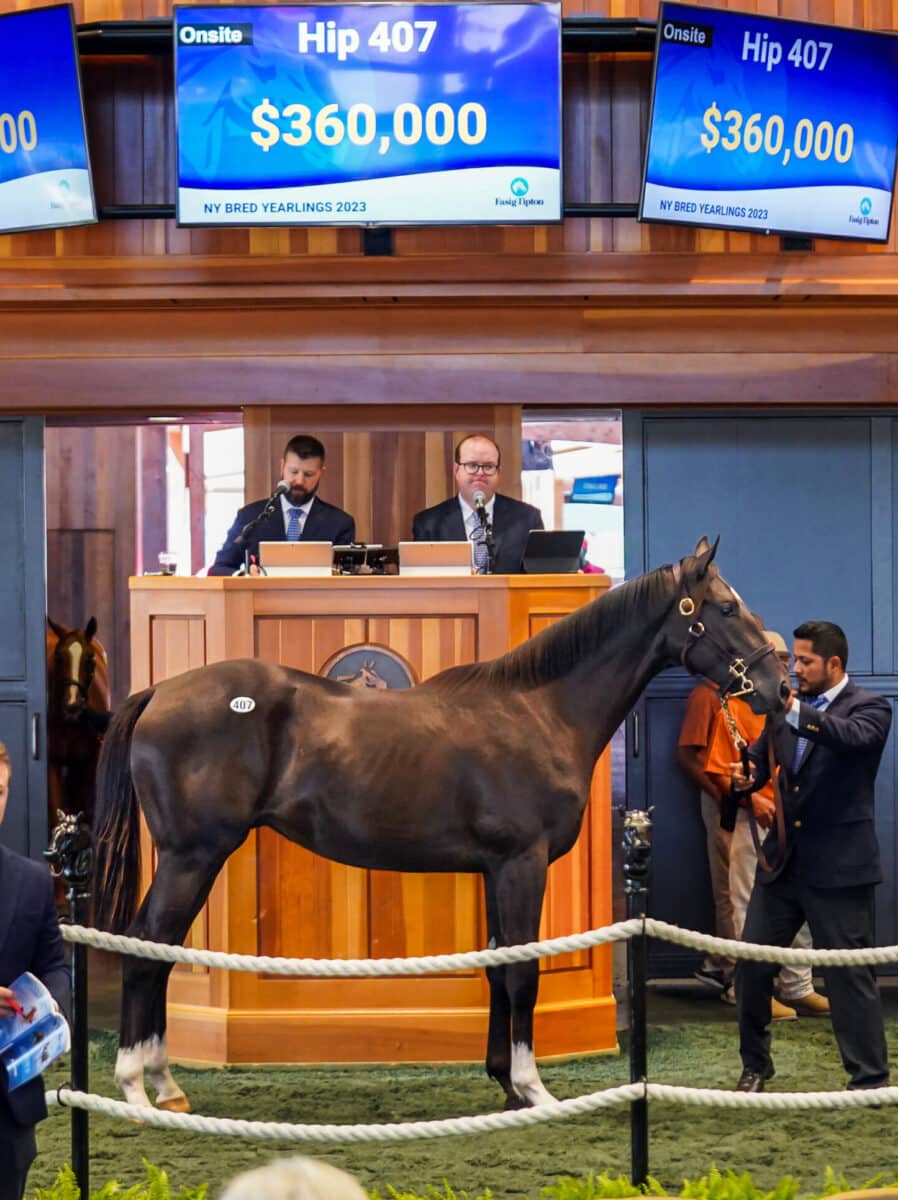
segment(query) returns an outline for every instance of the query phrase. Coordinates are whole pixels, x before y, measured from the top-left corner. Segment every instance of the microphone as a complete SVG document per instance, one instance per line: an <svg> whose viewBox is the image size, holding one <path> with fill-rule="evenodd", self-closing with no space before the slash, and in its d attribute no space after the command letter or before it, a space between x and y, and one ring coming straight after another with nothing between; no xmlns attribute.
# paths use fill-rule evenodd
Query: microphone
<svg viewBox="0 0 898 1200"><path fill-rule="evenodd" d="M291 484L285 480L280 480L276 486L270 498L272 501L287 493L291 490Z"/></svg>
<svg viewBox="0 0 898 1200"><path fill-rule="evenodd" d="M488 515L486 509L486 496L483 490L479 489L473 493L472 498L475 510L477 512L481 525L485 526L488 519Z"/></svg>

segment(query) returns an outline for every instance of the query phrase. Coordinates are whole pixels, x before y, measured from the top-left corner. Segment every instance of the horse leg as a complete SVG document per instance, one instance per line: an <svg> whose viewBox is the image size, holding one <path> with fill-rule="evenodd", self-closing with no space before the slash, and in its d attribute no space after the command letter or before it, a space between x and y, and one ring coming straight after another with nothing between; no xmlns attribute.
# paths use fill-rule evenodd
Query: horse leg
<svg viewBox="0 0 898 1200"><path fill-rule="evenodd" d="M124 961L122 983L122 1006L119 1050L115 1070L115 1079L129 1103L150 1107L144 1083L144 1070L157 1093L157 1106L174 1111L190 1111L189 1101L170 1073L166 1041L166 991L172 964L128 955ZM173 945L181 944L200 910L223 863L238 841L224 853L205 850L188 854L171 851L160 852L153 882L127 935Z"/></svg>
<svg viewBox="0 0 898 1200"><path fill-rule="evenodd" d="M552 1102L553 1098L541 1081L535 1059L533 1047L533 1017L539 985L539 961L533 961L508 965L505 969L505 981L511 1012L511 1087L526 1107ZM536 846L527 854L504 863L496 874L496 894L499 919L505 944L519 944L537 940L546 881L547 857L545 846Z"/></svg>
<svg viewBox="0 0 898 1200"><path fill-rule="evenodd" d="M516 1109L523 1105L511 1082L511 1009L506 982L506 968L501 966L487 968L486 972L490 990L490 1005L488 1039L485 1065L487 1074L502 1087L506 1095L506 1109ZM488 943L490 948L494 948L502 942L501 926L499 921L495 882L491 874L484 874L484 880L487 920Z"/></svg>

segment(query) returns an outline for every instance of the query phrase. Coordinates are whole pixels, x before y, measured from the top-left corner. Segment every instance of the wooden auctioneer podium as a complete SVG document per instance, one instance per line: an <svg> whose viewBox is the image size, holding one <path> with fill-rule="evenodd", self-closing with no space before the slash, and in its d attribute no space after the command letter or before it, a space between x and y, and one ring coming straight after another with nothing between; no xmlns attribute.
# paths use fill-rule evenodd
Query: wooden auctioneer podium
<svg viewBox="0 0 898 1200"><path fill-rule="evenodd" d="M594 575L448 577L218 578L147 577L131 578L132 684L135 691L193 667L225 659L256 657L317 674L346 647L388 648L407 662L418 681L454 665L496 657L606 590L608 578ZM485 1051L489 998L485 972L369 979L290 978L176 966L168 990L169 1049L174 1059L215 1064L254 1062L421 1062L481 1060ZM487 944L481 880L477 875L409 874L359 870L317 857L268 829L260 829L228 860L186 944L248 955L330 958L414 956L481 949ZM610 946L543 960L535 1036L539 1057L617 1049ZM550 868L541 938L580 932L611 921L610 776L607 752L597 764L582 833L574 849ZM143 887L148 887L153 867L152 842L143 830Z"/></svg>

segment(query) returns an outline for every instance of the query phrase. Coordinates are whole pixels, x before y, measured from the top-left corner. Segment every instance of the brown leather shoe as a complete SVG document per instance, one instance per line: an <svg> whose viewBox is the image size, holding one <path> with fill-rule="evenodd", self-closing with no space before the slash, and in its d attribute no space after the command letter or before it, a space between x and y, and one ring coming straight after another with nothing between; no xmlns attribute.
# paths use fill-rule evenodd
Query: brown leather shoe
<svg viewBox="0 0 898 1200"><path fill-rule="evenodd" d="M797 1019L798 1014L796 1009L785 1005L774 997L771 997L771 1020L774 1022L788 1021Z"/></svg>
<svg viewBox="0 0 898 1200"><path fill-rule="evenodd" d="M789 1001L790 1006L794 1008L800 1017L830 1017L830 1005L828 999L813 991L804 996Z"/></svg>

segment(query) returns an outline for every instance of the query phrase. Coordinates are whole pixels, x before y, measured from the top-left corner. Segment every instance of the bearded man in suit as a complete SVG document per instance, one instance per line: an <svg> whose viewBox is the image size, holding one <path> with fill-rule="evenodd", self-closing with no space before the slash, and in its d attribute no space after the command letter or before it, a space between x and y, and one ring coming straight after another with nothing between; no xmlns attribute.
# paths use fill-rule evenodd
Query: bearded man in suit
<svg viewBox="0 0 898 1200"><path fill-rule="evenodd" d="M44 983L66 1016L69 1003L69 982L50 873L45 865L23 857L0 845L0 1017L14 1012L10 1001L14 998L9 986L24 972L29 971ZM47 1116L44 1081L39 1075L12 1091L8 1091L5 1071L0 1065L0 1200L20 1200L24 1194L27 1174L36 1154L35 1124ZM0 742L0 824L5 814L9 793L11 766L7 749Z"/></svg>
<svg viewBox="0 0 898 1200"><path fill-rule="evenodd" d="M794 669L798 692L772 726L776 761L780 764L786 844L781 847L774 827L762 847L770 870L758 869L743 932L743 941L787 947L806 919L816 948L868 948L874 944L874 888L882 879L874 821L875 779L891 723L891 707L885 699L857 687L846 674L848 647L843 629L828 621L808 621L794 630ZM880 998L873 966L835 966L823 968L833 1027L851 1089L887 1086L889 1069ZM735 979L743 1070L736 1090L759 1093L774 1073L769 1030L771 994L778 964L738 960ZM751 770L747 777L738 764L732 764L733 787L741 791L756 789L769 779L768 728L749 750Z"/></svg>
<svg viewBox="0 0 898 1200"><path fill-rule="evenodd" d="M529 531L543 528L542 516L537 508L497 492L501 474L501 454L495 442L483 435L472 435L462 440L454 451L454 468L457 496L416 514L413 521L413 537L415 541L473 541L474 564L479 573L513 574L522 572L522 558ZM488 562L482 535L482 522L476 499L479 492L481 497L483 512L492 528L493 550L492 564Z"/></svg>
<svg viewBox="0 0 898 1200"><path fill-rule="evenodd" d="M254 501L239 510L221 548L208 572L210 576L232 575L244 565L248 553L253 564L252 573L258 575L259 543L266 541L314 541L345 545L355 541L355 523L353 517L338 507L322 501L317 494L325 469L325 447L318 439L307 435L296 435L287 443L279 467L280 477L290 488L272 501L268 499ZM263 518L247 534L243 541L239 540L245 526L259 517Z"/></svg>

